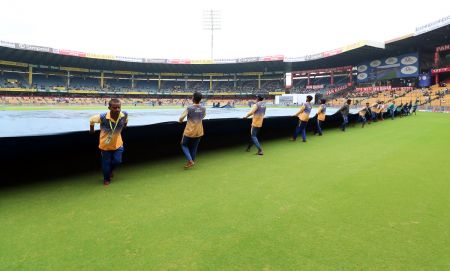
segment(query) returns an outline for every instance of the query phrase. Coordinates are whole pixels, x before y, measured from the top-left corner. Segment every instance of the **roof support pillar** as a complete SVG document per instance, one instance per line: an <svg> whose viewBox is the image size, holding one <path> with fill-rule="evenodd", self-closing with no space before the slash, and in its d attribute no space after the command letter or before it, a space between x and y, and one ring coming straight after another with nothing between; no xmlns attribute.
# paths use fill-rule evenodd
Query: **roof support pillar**
<svg viewBox="0 0 450 271"><path fill-rule="evenodd" d="M161 88L161 74L158 74L158 90L162 89Z"/></svg>
<svg viewBox="0 0 450 271"><path fill-rule="evenodd" d="M32 66L29 66L28 73L28 84L31 88L31 86L33 82L32 77L33 79L32 71L33 73L33 69Z"/></svg>
<svg viewBox="0 0 450 271"><path fill-rule="evenodd" d="M69 88L70 86L70 71L67 71L67 72L66 87Z"/></svg>
<svg viewBox="0 0 450 271"><path fill-rule="evenodd" d="M210 75L210 81L209 79L210 82L209 89L211 92L212 88L212 75Z"/></svg>
<svg viewBox="0 0 450 271"><path fill-rule="evenodd" d="M103 89L104 87L104 72L102 71L100 75L100 88Z"/></svg>
<svg viewBox="0 0 450 271"><path fill-rule="evenodd" d="M262 75L258 74L258 84L257 87L259 91L261 88L261 76Z"/></svg>

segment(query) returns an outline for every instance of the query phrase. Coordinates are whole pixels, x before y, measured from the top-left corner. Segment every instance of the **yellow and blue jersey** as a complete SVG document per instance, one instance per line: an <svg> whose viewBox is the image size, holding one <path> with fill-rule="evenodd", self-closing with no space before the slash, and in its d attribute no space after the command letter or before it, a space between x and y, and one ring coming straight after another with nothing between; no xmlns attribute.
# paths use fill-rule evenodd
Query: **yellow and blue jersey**
<svg viewBox="0 0 450 271"><path fill-rule="evenodd" d="M309 102L305 102L300 108L300 109L296 115L297 116L299 117L300 121L308 121L312 108L311 104Z"/></svg>
<svg viewBox="0 0 450 271"><path fill-rule="evenodd" d="M321 104L318 109L317 117L319 119L317 120L324 121L326 117L326 112L327 106L325 104Z"/></svg>
<svg viewBox="0 0 450 271"><path fill-rule="evenodd" d="M117 120L111 118L110 112L97 115L90 117L90 125L94 125L94 124L99 122L100 126L99 149L106 151L115 150L123 146L123 142L121 132L128 122L128 114L125 112L120 112L119 116Z"/></svg>
<svg viewBox="0 0 450 271"><path fill-rule="evenodd" d="M265 103L260 101L253 105L252 110L246 115L250 116L253 115L252 124L253 127L262 127L263 121L265 114L266 110L266 106Z"/></svg>
<svg viewBox="0 0 450 271"><path fill-rule="evenodd" d="M200 105L196 104L189 106L183 113L180 117L180 121L182 121L186 116L187 118L187 122L183 135L185 136L194 138L203 136L204 134L203 126L202 121L203 119L206 115L206 108Z"/></svg>

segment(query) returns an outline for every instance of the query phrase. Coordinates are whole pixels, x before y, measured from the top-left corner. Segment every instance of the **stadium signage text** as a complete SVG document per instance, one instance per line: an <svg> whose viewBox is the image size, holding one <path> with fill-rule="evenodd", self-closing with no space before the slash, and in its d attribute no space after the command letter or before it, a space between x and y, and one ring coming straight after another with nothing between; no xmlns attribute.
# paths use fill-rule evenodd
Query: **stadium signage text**
<svg viewBox="0 0 450 271"><path fill-rule="evenodd" d="M436 52L439 52L446 51L450 50L450 44L445 44L447 45L444 45L436 47Z"/></svg>
<svg viewBox="0 0 450 271"><path fill-rule="evenodd" d="M450 67L444 67L446 68L433 69L432 68L431 73L434 74L446 72L450 72Z"/></svg>
<svg viewBox="0 0 450 271"><path fill-rule="evenodd" d="M416 28L415 33L415 35L419 35L433 30L447 25L450 24L450 14L449 16L442 18L438 20L424 25Z"/></svg>

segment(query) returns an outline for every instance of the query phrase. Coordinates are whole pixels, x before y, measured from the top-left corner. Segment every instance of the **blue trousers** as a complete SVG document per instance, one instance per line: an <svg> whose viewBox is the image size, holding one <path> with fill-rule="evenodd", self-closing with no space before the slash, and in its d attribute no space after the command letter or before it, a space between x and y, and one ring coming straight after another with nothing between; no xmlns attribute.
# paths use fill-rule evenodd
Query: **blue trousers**
<svg viewBox="0 0 450 271"><path fill-rule="evenodd" d="M316 121L316 128L314 134L318 134L317 133L320 135L322 135L322 131L321 126L322 121L318 119Z"/></svg>
<svg viewBox="0 0 450 271"><path fill-rule="evenodd" d="M251 129L251 139L248 146L248 150L249 149L253 146L253 143L260 152L262 149L257 137L258 134L261 128L262 127L256 127L252 126Z"/></svg>
<svg viewBox="0 0 450 271"><path fill-rule="evenodd" d="M192 137L183 136L181 143L181 148L185 156L188 161L195 161L196 156L198 147L201 137L191 138Z"/></svg>
<svg viewBox="0 0 450 271"><path fill-rule="evenodd" d="M102 158L102 169L104 180L106 180L110 181L111 177L111 173L115 168L117 166L122 163L122 155L124 150L123 146L114 151L106 151L102 150L101 152Z"/></svg>
<svg viewBox="0 0 450 271"><path fill-rule="evenodd" d="M343 123L341 124L341 128L344 132L346 128L346 126L348 123L348 116L344 116L343 114L342 118L343 116Z"/></svg>
<svg viewBox="0 0 450 271"><path fill-rule="evenodd" d="M366 125L367 120L365 116L361 116L360 114L359 119L359 120L362 124L362 127L364 127L365 123Z"/></svg>
<svg viewBox="0 0 450 271"><path fill-rule="evenodd" d="M394 110L390 110L390 113L391 119L394 119L395 110L393 109Z"/></svg>
<svg viewBox="0 0 450 271"><path fill-rule="evenodd" d="M302 135L302 139L305 140L306 140L306 129L308 122L306 121L299 121L299 122L298 126L297 126L293 136L294 141L295 140L301 132Z"/></svg>

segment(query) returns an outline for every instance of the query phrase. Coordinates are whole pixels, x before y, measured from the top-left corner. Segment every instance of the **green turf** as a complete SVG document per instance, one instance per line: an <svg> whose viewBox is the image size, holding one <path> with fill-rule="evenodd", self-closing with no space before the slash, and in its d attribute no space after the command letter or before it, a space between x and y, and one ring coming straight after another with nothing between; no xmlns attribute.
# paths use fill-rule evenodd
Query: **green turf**
<svg viewBox="0 0 450 271"><path fill-rule="evenodd" d="M263 143L265 155L261 157L243 151L244 146L211 153L200 153L195 169L184 171L182 158L120 169L113 183L107 188L102 187L100 173L0 191L0 270L450 270L450 114L421 113L416 116L375 123L363 129L357 126L346 131L327 130L322 138L309 136L307 143L278 140Z"/></svg>

